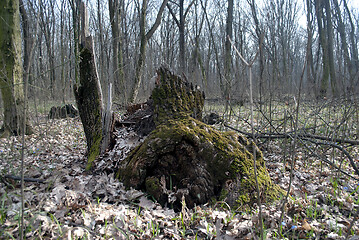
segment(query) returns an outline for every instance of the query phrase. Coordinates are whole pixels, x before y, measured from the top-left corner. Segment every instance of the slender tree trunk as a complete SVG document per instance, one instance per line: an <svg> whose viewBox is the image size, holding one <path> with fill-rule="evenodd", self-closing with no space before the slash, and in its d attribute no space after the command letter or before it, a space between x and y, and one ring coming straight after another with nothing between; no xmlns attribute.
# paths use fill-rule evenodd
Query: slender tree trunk
<svg viewBox="0 0 359 240"><path fill-rule="evenodd" d="M315 10L317 19L319 36L319 41L322 51L323 74L320 84L320 88L319 97L325 97L327 93L328 86L330 74L329 57L328 48L328 44L326 28L325 26L326 22L323 15L324 14L323 9L323 0L317 0L319 1L314 1L315 3Z"/></svg>
<svg viewBox="0 0 359 240"><path fill-rule="evenodd" d="M352 18L351 13L348 7L346 0L343 0L344 6L347 13L351 29L350 28L349 37L351 58L351 67L354 75L358 75L357 74L359 70L359 65L358 48L356 40L355 42L355 37L356 31ZM353 88L355 87L354 84L354 78L353 81L353 85L349 87Z"/></svg>
<svg viewBox="0 0 359 240"><path fill-rule="evenodd" d="M195 2L195 0L192 0L186 10L184 8L184 0L179 0L179 3L177 4L179 8L179 19L178 19L169 4L167 7L169 10L179 30L179 55L180 71L185 74L187 73L187 70L185 58L186 41L185 38L185 25L186 17L190 9Z"/></svg>
<svg viewBox="0 0 359 240"><path fill-rule="evenodd" d="M122 95L123 101L126 101L127 95L126 97L125 80L124 75L123 58L122 39L121 20L120 5L119 0L109 0L109 11L110 21L112 33L112 37L113 59L113 70L114 74L113 79L114 84L115 96Z"/></svg>
<svg viewBox="0 0 359 240"><path fill-rule="evenodd" d="M307 21L307 52L308 50L307 57L307 69L306 67L307 80L309 83L309 87L310 91L313 91L314 96L317 96L317 93L314 73L313 53L312 47L313 39L313 22L312 5L310 2L310 0L306 0L307 11L306 15Z"/></svg>
<svg viewBox="0 0 359 240"><path fill-rule="evenodd" d="M103 83L109 83L110 81L111 80L106 81L105 74L105 58L104 35L103 26L102 15L101 2L103 1L97 0L97 13L98 29L99 35L98 33L98 38L99 44L98 42L99 50L99 59L98 57L99 63L99 78L100 82L103 81Z"/></svg>
<svg viewBox="0 0 359 240"><path fill-rule="evenodd" d="M145 31L146 27L146 18L147 4L147 0L143 0L142 4L140 20L140 49L138 61L136 66L135 75L135 83L129 99L130 102L133 103L135 102L142 82L142 71L146 56L146 46L148 41L152 36L157 29L161 22L162 16L164 9L167 4L168 0L163 0L162 4L158 12L155 23L153 25L150 30L146 33Z"/></svg>
<svg viewBox="0 0 359 240"><path fill-rule="evenodd" d="M65 51L64 36L65 38L64 30L65 26L64 13L64 7L65 3L63 2L66 0L62 0L60 14L60 47L61 69L60 78L62 85L62 101L65 106L66 102L66 91L65 72Z"/></svg>
<svg viewBox="0 0 359 240"><path fill-rule="evenodd" d="M143 0L142 3L141 13L140 20L140 50L138 59L135 72L135 83L134 88L129 101L132 103L134 103L137 97L140 87L142 80L142 70L146 55L146 48L147 42L145 30L147 5L147 0Z"/></svg>
<svg viewBox="0 0 359 240"><path fill-rule="evenodd" d="M54 18L54 9L53 2L49 1L50 9L41 1L40 2L40 13L42 30L45 38L45 43L47 52L48 60L48 66L49 78L50 82L48 86L48 88L51 94L51 98L54 99L55 97L55 63L54 42L54 37L55 21L50 17L53 16ZM45 9L49 9L47 13L44 13Z"/></svg>
<svg viewBox="0 0 359 240"><path fill-rule="evenodd" d="M326 19L326 23L328 44L328 56L329 66L330 78L332 93L334 97L338 97L337 83L335 67L334 60L334 46L333 41L334 37L332 20L331 13L331 9L329 0L324 0L325 4Z"/></svg>
<svg viewBox="0 0 359 240"><path fill-rule="evenodd" d="M185 25L184 6L184 0L180 0L179 5L179 10L180 14L179 26L179 51L180 67L180 71L185 74L186 73L185 49Z"/></svg>
<svg viewBox="0 0 359 240"><path fill-rule="evenodd" d="M226 27L225 46L225 54L224 65L225 79L225 83L224 96L226 101L226 105L225 107L227 112L230 99L230 92L232 80L232 73L231 69L232 65L231 44L229 40L233 38L233 0L228 0L227 15Z"/></svg>
<svg viewBox="0 0 359 240"><path fill-rule="evenodd" d="M264 38L258 17L257 18L257 13L256 9L255 2L256 1L252 0L250 4L251 10L255 25L255 29L258 40L259 52L260 74L259 72L259 97L260 102L262 102L264 86L263 85L263 81L264 81L263 77L264 71L264 53L262 45ZM260 109L262 108L262 104L260 104Z"/></svg>
<svg viewBox="0 0 359 240"><path fill-rule="evenodd" d="M341 14L340 8L337 0L333 0L338 26L337 28L340 35L341 42L345 66L348 70L349 74L349 83L348 87L349 95L351 95L351 91L353 87L353 83L355 72L354 72L351 64L351 60L349 54L349 49L346 36L345 27Z"/></svg>
<svg viewBox="0 0 359 240"><path fill-rule="evenodd" d="M80 29L79 22L79 13L80 1L82 0L69 0L72 11L72 18L73 38L73 42L74 62L74 87L76 86L75 85L80 83L79 76L79 62L80 58L79 53L79 33Z"/></svg>

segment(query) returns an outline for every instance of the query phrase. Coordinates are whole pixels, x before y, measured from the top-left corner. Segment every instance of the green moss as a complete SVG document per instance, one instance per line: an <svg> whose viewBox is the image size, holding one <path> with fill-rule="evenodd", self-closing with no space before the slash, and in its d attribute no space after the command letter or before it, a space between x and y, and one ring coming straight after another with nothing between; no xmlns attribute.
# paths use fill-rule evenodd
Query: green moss
<svg viewBox="0 0 359 240"><path fill-rule="evenodd" d="M161 191L161 185L159 179L155 177L148 177L147 179L146 177L145 184L146 192L152 196L156 199L159 200L161 196L162 195L160 189Z"/></svg>
<svg viewBox="0 0 359 240"><path fill-rule="evenodd" d="M243 137L233 132L222 133L203 123L191 117L184 118L169 119L166 123L159 125L141 145L131 152L126 166L119 170L118 175L124 182L125 186L140 187L145 180L146 192L151 192L150 195L156 195L160 185L157 178L146 178L147 171L140 172L139 169L148 169L157 165L156 160L165 155L174 151L176 146L183 141L188 142L202 150L195 157L207 160L207 169L215 179L211 179L219 188L218 199L225 199L234 192L226 186L226 181L231 181L235 183L236 205L251 204L256 202L256 193L253 162L253 156L249 150L255 149L256 153L257 173L259 187L265 199L271 201L277 199L281 191L279 187L273 184L265 167L263 157L258 148Z"/></svg>
<svg viewBox="0 0 359 240"><path fill-rule="evenodd" d="M133 150L126 160L121 163L117 175L123 181L125 186L139 188L145 190L159 200L165 202L167 192L161 186L159 181L163 176L168 180L172 175L174 189L188 188L189 192L188 198L190 204L208 202L214 197L218 200L226 200L232 205L253 204L256 200L256 194L253 150L256 154L256 163L258 182L262 197L266 200L272 200L277 198L281 192L280 188L272 183L265 166L262 154L256 145L234 132L221 132L199 121L204 101L203 93L194 89L188 82L182 81L179 77L174 75L167 70L161 69L158 72L160 82L153 91L151 96L154 108L154 119L156 127L141 145Z"/></svg>
<svg viewBox="0 0 359 240"><path fill-rule="evenodd" d="M238 199L237 198L236 203L240 206L246 205L247 204L251 202L251 200L248 193L240 195Z"/></svg>
<svg viewBox="0 0 359 240"><path fill-rule="evenodd" d="M88 159L86 167L86 171L90 170L92 166L92 164L96 158L98 155L99 157L101 144L102 139L102 135L100 134L96 136L93 143L90 148L88 154Z"/></svg>
<svg viewBox="0 0 359 240"><path fill-rule="evenodd" d="M202 110L204 103L204 97L202 92L196 89L193 89L193 86L187 82L182 81L180 77L175 75L166 69L161 68L158 70L159 80L160 84L156 86L152 93L151 97L153 101L155 107L154 111L155 115L155 121L156 125L160 125L170 119L181 118L185 118L189 116L193 116L196 118L200 119Z"/></svg>

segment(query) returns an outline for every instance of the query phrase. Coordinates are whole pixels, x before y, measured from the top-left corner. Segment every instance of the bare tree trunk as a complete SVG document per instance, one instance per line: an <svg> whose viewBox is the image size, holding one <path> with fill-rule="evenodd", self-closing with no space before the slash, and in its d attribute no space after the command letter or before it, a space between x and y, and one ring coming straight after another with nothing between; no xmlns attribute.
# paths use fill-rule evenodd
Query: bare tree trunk
<svg viewBox="0 0 359 240"><path fill-rule="evenodd" d="M98 58L99 62L97 62L101 65L98 65L99 69L99 77L100 83L102 80L104 84L106 82L105 87L110 81L110 80L105 78L105 58L104 35L102 15L101 2L103 1L97 0L97 12L98 30L99 34L98 35L98 43L99 51Z"/></svg>
<svg viewBox="0 0 359 240"><path fill-rule="evenodd" d="M351 51L350 51L352 59L351 60L351 67L354 74L357 75L357 74L359 70L359 65L358 48L357 44L355 40L355 32L356 30L353 22L352 17L347 4L346 0L344 0L343 3L348 16L349 21L351 28L350 32L349 33L349 38L351 47L350 48ZM354 88L354 85L350 87ZM355 84L354 82L353 80L353 84Z"/></svg>
<svg viewBox="0 0 359 240"><path fill-rule="evenodd" d="M306 64L307 64L306 72L307 76L307 80L309 83L309 90L310 88L312 92L313 91L314 96L317 96L316 84L315 80L316 80L314 68L313 57L313 52L312 48L313 40L313 20L312 5L310 2L310 0L306 0L307 11L306 15L307 19L307 52L307 60Z"/></svg>
<svg viewBox="0 0 359 240"><path fill-rule="evenodd" d="M136 66L135 79L135 84L130 97L129 101L133 103L135 102L142 82L142 70L143 66L146 56L146 46L148 41L152 36L157 29L161 22L163 12L168 0L163 0L162 4L156 18L156 20L154 24L151 28L147 33L145 32L146 18L147 4L147 0L143 0L142 4L140 20L140 38L141 43L140 44L140 51L138 61Z"/></svg>
<svg viewBox="0 0 359 240"><path fill-rule="evenodd" d="M202 0L199 1L201 1L201 5L205 15L205 17L209 30L211 41L208 42L213 44L213 45L215 56L215 61L217 68L219 77L220 87L222 91L225 87L225 83L224 83L222 71L219 58L219 52L215 41L212 27L207 13L206 6L204 5ZM207 68L209 68L210 54L210 50L207 59ZM209 46L209 50L211 49L210 48Z"/></svg>
<svg viewBox="0 0 359 240"><path fill-rule="evenodd" d="M23 125L26 124L26 134L33 133L23 112L25 101L24 97L22 60L21 57L21 39L20 24L19 1L8 0L4 0L0 2L0 22L2 27L0 29L0 67L5 70L0 75L0 87L3 101L4 111L4 121L2 129L0 131L0 136L5 137L11 135L18 135L22 133Z"/></svg>
<svg viewBox="0 0 359 240"><path fill-rule="evenodd" d="M331 9L329 0L324 0L325 4L326 18L327 25L326 23L327 31L328 47L329 67L332 93L334 97L337 97L338 95L336 74L334 60L334 47L333 40L334 36L333 31L333 27L331 13Z"/></svg>
<svg viewBox="0 0 359 240"><path fill-rule="evenodd" d="M108 118L105 117L112 113L110 108L106 113L103 106L102 92L96 65L92 37L89 33L88 26L88 17L86 8L83 2L81 4L81 37L80 60L79 66L80 74L80 80L79 84L75 84L74 90L79 112L86 136L88 152L88 160L86 168L88 170L92 167L92 163L98 155L106 151L106 148L109 146L110 138L104 139L112 130L111 128L112 124L108 122Z"/></svg>
<svg viewBox="0 0 359 240"><path fill-rule="evenodd" d="M320 97L324 97L326 95L329 81L329 77L330 78L333 97L337 96L336 81L334 62L333 47L333 29L331 17L331 12L329 0L317 0L319 1L314 1L315 3L316 12L320 42L323 54L322 58L323 66L323 74L321 82L320 91Z"/></svg>
<svg viewBox="0 0 359 240"><path fill-rule="evenodd" d="M80 83L79 78L79 57L80 59L79 52L79 33L80 29L79 22L79 12L80 4L81 0L68 0L70 4L72 11L72 17L73 37L74 42L73 40L74 62L74 86Z"/></svg>
<svg viewBox="0 0 359 240"><path fill-rule="evenodd" d="M121 20L120 5L119 0L109 0L109 11L110 21L112 33L112 37L113 59L113 70L114 74L113 79L115 94L115 96L119 95L123 95L123 99L124 103L127 99L125 85L125 80L123 64L123 58L122 51L123 53L122 44L122 39Z"/></svg>
<svg viewBox="0 0 359 240"><path fill-rule="evenodd" d="M180 67L180 71L185 74L186 73L185 52L185 25L184 6L184 0L180 0L179 3L179 13L180 11L179 20L179 26L178 24L179 30L179 53Z"/></svg>
<svg viewBox="0 0 359 240"><path fill-rule="evenodd" d="M65 43L64 45L65 37L64 31L65 25L65 18L64 14L65 10L65 0L62 0L60 12L60 53L61 69L60 78L62 85L62 101L65 106L66 104L66 93L67 85L65 81Z"/></svg>
<svg viewBox="0 0 359 240"><path fill-rule="evenodd" d="M179 0L178 7L179 5L179 19L178 19L169 4L167 7L169 10L179 30L179 53L180 71L185 74L187 73L186 63L185 58L185 50L186 46L185 35L185 25L186 17L190 9L194 3L196 1L192 0L192 1L189 5L185 11L184 7L184 0Z"/></svg>
<svg viewBox="0 0 359 240"><path fill-rule="evenodd" d="M351 95L352 91L351 93L354 84L353 83L355 73L353 70L350 57L349 54L349 49L346 37L345 26L342 18L341 13L338 2L337 0L333 0L338 26L337 28L340 35L342 47L342 51L344 52L344 63L349 73L349 84L347 90L349 91L349 95Z"/></svg>
<svg viewBox="0 0 359 240"><path fill-rule="evenodd" d="M322 1L324 0L318 0L320 1L315 1L315 10L317 19L319 36L319 40L322 51L323 74L320 84L320 88L319 97L325 97L327 93L328 86L330 73L329 70L329 62L328 47L327 34L325 26L322 25L325 24L323 13L324 14L323 10L323 6Z"/></svg>
<svg viewBox="0 0 359 240"><path fill-rule="evenodd" d="M138 59L135 72L135 84L131 95L129 101L132 103L134 103L137 97L140 87L142 80L142 70L146 55L146 48L147 42L145 30L146 18L147 4L147 0L143 0L142 4L140 20L140 50Z"/></svg>
<svg viewBox="0 0 359 240"><path fill-rule="evenodd" d="M46 7L44 2L40 1L40 8L41 26L45 39L45 43L47 52L48 60L48 66L49 78L50 82L48 86L48 88L51 94L51 98L54 99L55 97L55 76L55 62L54 43L55 21L53 18L55 17L54 10L54 5L53 1L49 1L49 3L48 3L50 7L49 8L47 4ZM45 9L49 11L45 13Z"/></svg>
<svg viewBox="0 0 359 240"><path fill-rule="evenodd" d="M264 78L263 80L264 68L264 56L263 47L261 47L262 44L264 39L264 35L262 32L262 31L259 20L257 16L255 1L253 0L250 3L249 1L251 0L248 0L249 3L251 8L252 15L255 25L255 29L258 40L259 50L259 61L260 65L259 84L259 98L260 102L262 102L264 86L263 85ZM262 104L260 104L260 109L262 108Z"/></svg>
<svg viewBox="0 0 359 240"><path fill-rule="evenodd" d="M232 65L231 44L229 39L232 39L233 35L233 0L228 0L227 15L226 27L225 46L225 57L224 61L225 83L224 95L226 102L225 108L226 112L227 112L229 104L230 104L230 92L232 80L232 70L231 72Z"/></svg>

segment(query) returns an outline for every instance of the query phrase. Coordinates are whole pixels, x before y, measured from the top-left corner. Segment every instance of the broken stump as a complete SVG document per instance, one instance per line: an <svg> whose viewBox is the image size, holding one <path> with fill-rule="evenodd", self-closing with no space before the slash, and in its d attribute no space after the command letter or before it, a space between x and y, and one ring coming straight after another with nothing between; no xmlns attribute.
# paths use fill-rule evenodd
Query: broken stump
<svg viewBox="0 0 359 240"><path fill-rule="evenodd" d="M273 184L266 169L262 153L254 143L250 142L244 137L234 132L221 132L200 121L204 100L204 94L185 80L162 67L157 71L158 77L158 83L152 93L150 99L153 105L153 120L155 124L155 128L148 136L145 141L133 150L128 157L119 164L117 176L127 188L131 187L145 191L152 196L160 203L181 210L181 201L184 196L187 206L192 207L214 200L224 200L232 206L236 206L244 204L251 204L256 202L256 191L253 161L253 149L256 153L257 175L262 201L277 199L282 191L277 185Z"/></svg>
<svg viewBox="0 0 359 240"><path fill-rule="evenodd" d="M67 105L60 107L62 106L52 106L50 110L48 116L49 119L60 119L70 117L70 118L74 118L78 116L79 114L77 108L72 104L67 104Z"/></svg>

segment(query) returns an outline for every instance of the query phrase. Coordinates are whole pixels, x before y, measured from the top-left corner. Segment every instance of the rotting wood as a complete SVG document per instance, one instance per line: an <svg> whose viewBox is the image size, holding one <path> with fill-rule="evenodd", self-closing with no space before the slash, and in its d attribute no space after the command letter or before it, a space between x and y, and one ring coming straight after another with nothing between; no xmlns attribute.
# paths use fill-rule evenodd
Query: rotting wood
<svg viewBox="0 0 359 240"><path fill-rule="evenodd" d="M253 151L257 157L256 165L258 172L259 188L261 192L260 196L263 201L270 201L278 198L282 191L277 185L273 184L266 169L262 153L254 143L234 132L221 132L202 122L202 110L204 102L204 94L188 81L174 74L162 66L157 72L159 80L148 102L152 104L155 129L147 136L145 140L130 153L127 158L119 162L119 169L116 176L129 188L131 187L145 191L163 205L171 206L177 210L181 209L183 196L188 207L192 207L212 201L223 200L235 207L245 204L253 204L256 200L253 161Z"/></svg>

